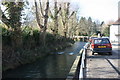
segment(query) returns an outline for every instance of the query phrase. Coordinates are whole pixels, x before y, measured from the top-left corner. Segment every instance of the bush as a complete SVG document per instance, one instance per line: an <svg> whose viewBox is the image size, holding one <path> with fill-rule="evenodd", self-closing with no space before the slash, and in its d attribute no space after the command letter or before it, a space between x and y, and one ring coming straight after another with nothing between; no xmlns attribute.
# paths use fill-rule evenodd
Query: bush
<svg viewBox="0 0 120 80"><path fill-rule="evenodd" d="M32 28L26 27L22 30L22 36L23 48L25 49L29 49L42 46L41 43L42 45L42 41L40 39L40 35L41 37L40 33L41 34L39 30L33 30ZM72 39L63 37L64 36L49 34L51 33L46 33L46 44L47 46L50 45L63 44L67 42L74 43L74 41ZM12 44L12 40L11 36L13 35L13 32L7 29L2 27L2 35L3 39L2 37L3 43L3 45L7 45L11 46Z"/></svg>
<svg viewBox="0 0 120 80"><path fill-rule="evenodd" d="M3 27L2 28L2 44L5 45L11 46L11 38L12 32L7 29Z"/></svg>
<svg viewBox="0 0 120 80"><path fill-rule="evenodd" d="M23 45L24 49L30 49L35 47L35 42L33 38L33 32L32 28L28 27L25 27L22 31L22 37Z"/></svg>
<svg viewBox="0 0 120 80"><path fill-rule="evenodd" d="M39 42L40 38L39 40L40 35L40 31L39 30L35 30L33 31L33 35L35 42L36 46L40 45L40 40Z"/></svg>
<svg viewBox="0 0 120 80"><path fill-rule="evenodd" d="M32 62L38 59L39 58L41 58L50 54L50 52L54 52L61 49L65 49L67 47L71 45L68 43L73 43L74 41L72 39L63 37L64 36L56 35L56 36L52 34L48 33L46 33L46 47L44 47L41 45L42 41L40 39L41 35L39 34L41 34L39 30L33 30L30 28L24 28L22 31L22 40L23 44L21 49L14 50L14 47L11 45L13 41L11 37L13 34L13 32L6 29L7 28L2 28L3 43L4 45L2 49L3 49L2 52L3 52L3 56L2 58L4 62L3 61L4 70L10 69L12 67L10 66L15 67L16 67L22 64L24 64ZM7 46L10 45L12 46Z"/></svg>
<svg viewBox="0 0 120 80"><path fill-rule="evenodd" d="M47 33L46 36L46 43L48 44L52 44L56 43L56 39L55 36L49 33Z"/></svg>

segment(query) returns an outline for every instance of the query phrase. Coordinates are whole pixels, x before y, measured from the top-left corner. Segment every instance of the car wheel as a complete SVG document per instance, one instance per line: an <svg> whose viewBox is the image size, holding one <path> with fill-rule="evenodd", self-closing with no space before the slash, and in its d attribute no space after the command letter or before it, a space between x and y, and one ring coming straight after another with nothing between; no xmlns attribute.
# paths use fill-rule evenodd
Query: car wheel
<svg viewBox="0 0 120 80"><path fill-rule="evenodd" d="M94 55L94 52L92 52L92 55Z"/></svg>
<svg viewBox="0 0 120 80"><path fill-rule="evenodd" d="M100 54L99 52L98 54Z"/></svg>
<svg viewBox="0 0 120 80"><path fill-rule="evenodd" d="M109 52L109 55L112 55L112 52Z"/></svg>

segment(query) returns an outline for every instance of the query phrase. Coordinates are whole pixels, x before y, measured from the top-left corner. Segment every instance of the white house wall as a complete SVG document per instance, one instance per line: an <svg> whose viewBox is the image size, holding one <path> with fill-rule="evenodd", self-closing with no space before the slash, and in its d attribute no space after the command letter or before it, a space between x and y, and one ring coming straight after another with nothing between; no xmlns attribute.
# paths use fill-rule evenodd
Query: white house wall
<svg viewBox="0 0 120 80"><path fill-rule="evenodd" d="M120 37L120 35L119 36L115 36L117 35L120 34L119 28L120 30L120 26L116 25L111 25L110 30L110 41L113 42L118 42L120 40L118 40ZM118 34L118 30L119 32Z"/></svg>
<svg viewBox="0 0 120 80"><path fill-rule="evenodd" d="M118 25L118 32L120 35L120 25ZM120 43L120 36L119 34L118 39L119 45Z"/></svg>

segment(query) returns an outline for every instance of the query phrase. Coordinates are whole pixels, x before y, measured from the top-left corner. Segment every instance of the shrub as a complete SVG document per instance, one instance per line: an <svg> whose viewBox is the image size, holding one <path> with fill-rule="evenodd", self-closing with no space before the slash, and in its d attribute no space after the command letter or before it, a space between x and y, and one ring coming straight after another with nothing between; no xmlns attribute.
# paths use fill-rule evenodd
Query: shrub
<svg viewBox="0 0 120 80"><path fill-rule="evenodd" d="M7 29L6 28L2 27L2 41L3 45L6 45L11 46L11 38L12 32Z"/></svg>
<svg viewBox="0 0 120 80"><path fill-rule="evenodd" d="M49 33L47 33L46 36L46 43L49 44L53 44L57 41L56 40L55 36Z"/></svg>
<svg viewBox="0 0 120 80"><path fill-rule="evenodd" d="M40 35L40 31L39 30L35 30L33 31L33 35L35 42L36 46L40 45L40 38L39 40Z"/></svg>

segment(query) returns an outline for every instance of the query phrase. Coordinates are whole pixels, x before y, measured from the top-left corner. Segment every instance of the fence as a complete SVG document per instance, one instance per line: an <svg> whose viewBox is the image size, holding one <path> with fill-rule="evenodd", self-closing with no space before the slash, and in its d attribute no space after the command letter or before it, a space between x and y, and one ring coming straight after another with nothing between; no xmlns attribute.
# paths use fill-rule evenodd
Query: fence
<svg viewBox="0 0 120 80"><path fill-rule="evenodd" d="M83 49L83 54L82 52L81 57L80 68L79 73L80 71L79 76L79 80L83 80L84 76L84 72L86 61L85 63L87 50L89 44L87 42Z"/></svg>
<svg viewBox="0 0 120 80"><path fill-rule="evenodd" d="M84 48L80 50L82 51L80 51L78 56L76 58L69 73L66 79L67 80L83 80L84 76L85 60L86 58L86 51L89 44L87 42L84 47L82 47Z"/></svg>

